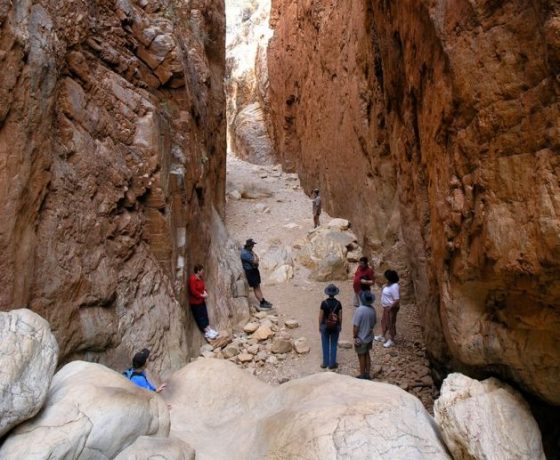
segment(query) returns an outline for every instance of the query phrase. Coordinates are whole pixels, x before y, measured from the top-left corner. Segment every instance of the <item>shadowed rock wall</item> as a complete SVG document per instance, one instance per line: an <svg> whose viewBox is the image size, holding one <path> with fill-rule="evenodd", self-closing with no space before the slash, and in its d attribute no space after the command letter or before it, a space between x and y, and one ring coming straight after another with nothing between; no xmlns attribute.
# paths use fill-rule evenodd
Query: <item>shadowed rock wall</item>
<svg viewBox="0 0 560 460"><path fill-rule="evenodd" d="M14 2L0 1L0 165L1 202L0 219L1 275L0 309L28 306L49 321L59 343L63 362L80 356L117 366L128 364L131 351L146 346L152 347L155 371L175 370L187 361L187 339L193 325L184 313L186 270L198 261L213 264L205 259L214 215L223 215L225 178L225 130L223 86L225 21L222 1L97 0L53 1L31 0Z"/></svg>
<svg viewBox="0 0 560 460"><path fill-rule="evenodd" d="M517 383L551 403L560 405L560 284L556 278L560 267L559 104L560 8L557 1L359 1L333 5L321 1L274 0L272 18L275 33L269 51L269 76L276 147L284 164L300 173L305 189L321 186L328 211L349 218L372 251L386 250L390 233L404 246L432 360L445 366L498 374Z"/></svg>

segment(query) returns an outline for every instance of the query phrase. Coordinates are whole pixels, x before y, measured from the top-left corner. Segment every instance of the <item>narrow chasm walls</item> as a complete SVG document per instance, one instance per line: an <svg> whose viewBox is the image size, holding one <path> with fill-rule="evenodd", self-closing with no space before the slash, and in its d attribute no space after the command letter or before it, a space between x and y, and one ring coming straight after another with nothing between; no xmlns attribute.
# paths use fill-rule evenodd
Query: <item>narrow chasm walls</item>
<svg viewBox="0 0 560 460"><path fill-rule="evenodd" d="M228 124L228 142L229 150L238 157L256 164L271 164L275 159L267 91L268 83L267 45L273 33L269 27L270 0L226 0L227 19L226 52L227 56L226 67L227 116Z"/></svg>
<svg viewBox="0 0 560 460"><path fill-rule="evenodd" d="M551 404L560 406L560 284L556 278L560 267L560 138L557 121L560 114L558 74L560 70L559 11L557 2L419 1L360 1L331 5L321 1L273 0L271 23L275 32L268 51L271 108L276 150L284 166L297 171L306 190L320 186L328 212L349 218L378 262L407 265L424 327L424 334L433 363L445 370L458 369L477 375L498 375Z"/></svg>
<svg viewBox="0 0 560 460"><path fill-rule="evenodd" d="M187 362L192 324L187 312L185 286L188 269L198 261L209 265L212 280L222 281L237 277L205 259L210 244L223 248L210 231L223 217L226 149L223 86L225 17L221 1L100 0L96 1L34 1L0 3L0 59L3 71L0 77L0 181L2 188L0 243L2 249L0 310L27 306L49 320L59 344L61 362L83 357L115 366L127 365L132 351L145 346L152 348L154 371L166 373ZM216 324L237 319L224 305L212 312Z"/></svg>
<svg viewBox="0 0 560 460"><path fill-rule="evenodd" d="M345 2L336 6L318 2L286 1L273 1L271 22L275 30L269 49L269 67L271 112L277 153L285 168L297 172L307 193L316 187L321 189L325 206L330 214L348 218L362 239L361 244L373 257L376 265L383 263L404 269L406 263L400 235L400 211L396 194L397 174L396 164L390 154L383 88L384 77L372 7L366 2Z"/></svg>

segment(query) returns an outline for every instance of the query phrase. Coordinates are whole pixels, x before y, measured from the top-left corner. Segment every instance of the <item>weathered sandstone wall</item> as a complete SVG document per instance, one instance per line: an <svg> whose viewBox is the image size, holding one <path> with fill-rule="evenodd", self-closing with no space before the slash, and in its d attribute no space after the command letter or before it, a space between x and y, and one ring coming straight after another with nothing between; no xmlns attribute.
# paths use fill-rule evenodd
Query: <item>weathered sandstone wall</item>
<svg viewBox="0 0 560 460"><path fill-rule="evenodd" d="M228 129L228 149L238 157L257 164L270 164L274 159L274 148L272 140L272 129L269 114L267 48L272 32L269 26L270 0L226 0L227 23L226 50L227 57L226 68L227 115Z"/></svg>
<svg viewBox="0 0 560 460"><path fill-rule="evenodd" d="M48 320L59 342L61 362L81 356L113 365L127 365L131 351L146 346L152 347L155 371L168 371L179 367L186 362L192 321L184 311L186 270L199 261L212 265L206 257L212 235L210 230L223 213L225 178L225 131L223 86L225 21L222 1L129 0L65 1L29 0L15 2L0 0L0 171L1 197L0 220L1 276L0 309L28 306ZM215 321L223 322L231 312L219 310ZM209 271L218 278L218 268Z"/></svg>
<svg viewBox="0 0 560 460"><path fill-rule="evenodd" d="M559 126L560 8L557 1L517 1L503 2L452 0L357 1L332 4L316 0L273 0L272 20L275 32L269 51L270 94L276 147L284 164L298 172L306 189L321 186L328 211L351 219L366 246L378 254L397 241L390 253L406 248L409 268L425 328L427 345L434 361L452 367L499 374L553 404L560 404L560 284L558 277L560 266L560 130Z"/></svg>

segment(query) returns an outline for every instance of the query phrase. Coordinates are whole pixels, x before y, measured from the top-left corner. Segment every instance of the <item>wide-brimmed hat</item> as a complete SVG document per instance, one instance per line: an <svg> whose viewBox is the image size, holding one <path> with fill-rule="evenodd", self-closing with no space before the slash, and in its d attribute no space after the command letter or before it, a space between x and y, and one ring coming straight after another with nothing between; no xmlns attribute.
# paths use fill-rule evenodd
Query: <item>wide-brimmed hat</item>
<svg viewBox="0 0 560 460"><path fill-rule="evenodd" d="M360 298L361 304L370 306L374 304L375 298L375 294L370 291L362 291L360 294Z"/></svg>
<svg viewBox="0 0 560 460"><path fill-rule="evenodd" d="M339 294L339 288L333 284L330 284L325 288L324 293L329 296L335 296Z"/></svg>
<svg viewBox="0 0 560 460"><path fill-rule="evenodd" d="M150 352L147 348L144 348L143 350L135 354L133 358L132 363L133 368L137 369L143 367L145 364L149 356Z"/></svg>
<svg viewBox="0 0 560 460"><path fill-rule="evenodd" d="M246 240L245 245L246 247L253 246L256 244L258 244L251 238L250 238Z"/></svg>

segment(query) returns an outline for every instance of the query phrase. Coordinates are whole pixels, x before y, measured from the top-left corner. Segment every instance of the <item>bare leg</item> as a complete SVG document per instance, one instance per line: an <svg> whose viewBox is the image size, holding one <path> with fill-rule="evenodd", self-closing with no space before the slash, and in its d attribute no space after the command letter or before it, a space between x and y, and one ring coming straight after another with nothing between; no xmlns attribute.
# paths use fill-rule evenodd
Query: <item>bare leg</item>
<svg viewBox="0 0 560 460"><path fill-rule="evenodd" d="M261 290L260 285L259 286L254 288L254 292L255 296L260 303L263 299L264 298Z"/></svg>
<svg viewBox="0 0 560 460"><path fill-rule="evenodd" d="M366 354L358 354L359 365L360 371L359 369L360 375L361 376L362 376L366 374Z"/></svg>

